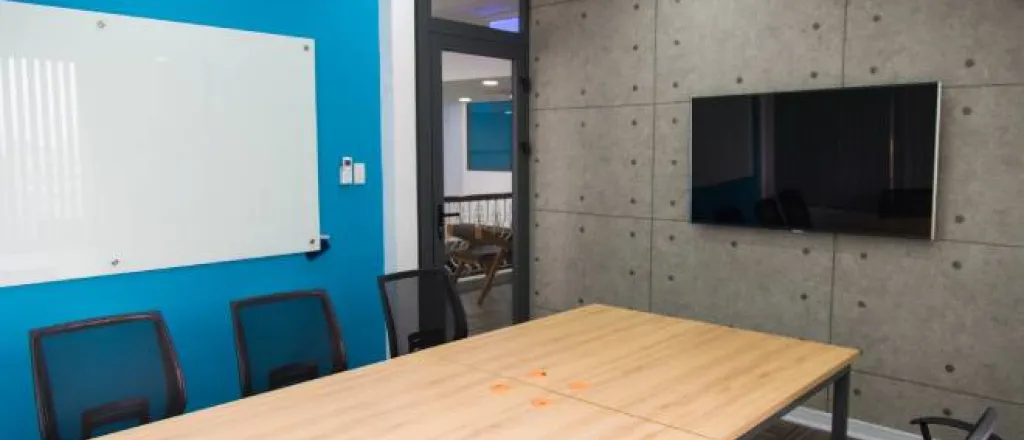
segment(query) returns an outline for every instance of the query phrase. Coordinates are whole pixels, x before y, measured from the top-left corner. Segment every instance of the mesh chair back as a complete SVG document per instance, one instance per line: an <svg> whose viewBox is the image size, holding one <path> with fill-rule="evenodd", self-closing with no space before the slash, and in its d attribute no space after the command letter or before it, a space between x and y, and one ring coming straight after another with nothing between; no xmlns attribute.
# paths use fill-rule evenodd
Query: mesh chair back
<svg viewBox="0 0 1024 440"><path fill-rule="evenodd" d="M162 317L157 311L88 320L33 330L29 332L41 435L44 440L69 440L90 438L182 414L185 408L186 398L181 370Z"/></svg>
<svg viewBox="0 0 1024 440"><path fill-rule="evenodd" d="M395 357L466 337L468 332L466 317L462 304L451 283L446 272L440 269L408 271L382 276L378 280L387 326L391 355Z"/></svg>
<svg viewBox="0 0 1024 440"><path fill-rule="evenodd" d="M232 309L242 392L245 397L280 388L346 370L346 356L337 319L328 296L322 291L306 291L263 296L232 302Z"/></svg>

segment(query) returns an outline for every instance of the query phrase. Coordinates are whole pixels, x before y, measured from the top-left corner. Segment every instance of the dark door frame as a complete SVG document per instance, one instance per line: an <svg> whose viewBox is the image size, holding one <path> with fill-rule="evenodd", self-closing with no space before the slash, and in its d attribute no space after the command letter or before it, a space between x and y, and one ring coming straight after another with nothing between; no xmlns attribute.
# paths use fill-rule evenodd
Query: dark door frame
<svg viewBox="0 0 1024 440"><path fill-rule="evenodd" d="M445 249L439 239L439 224L443 224L438 204L443 202L443 146L441 80L441 52L448 51L507 59L512 62L513 102L516 117L513 144L513 287L513 323L528 321L530 316L529 284L530 254L530 198L529 93L529 31L530 19L529 0L520 0L520 33L511 33L432 17L432 0L416 0L416 15L417 135L417 177L419 260L420 268L435 267L444 260Z"/></svg>

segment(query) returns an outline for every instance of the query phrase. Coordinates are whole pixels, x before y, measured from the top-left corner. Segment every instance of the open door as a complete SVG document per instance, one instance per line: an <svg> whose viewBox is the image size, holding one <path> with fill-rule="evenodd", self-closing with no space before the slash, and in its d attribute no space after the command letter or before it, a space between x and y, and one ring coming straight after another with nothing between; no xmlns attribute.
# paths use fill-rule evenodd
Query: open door
<svg viewBox="0 0 1024 440"><path fill-rule="evenodd" d="M528 92L525 39L511 30L476 29L480 24L469 25L432 17L426 20L427 31L420 33L419 72L419 161L421 267L446 267L466 309L471 334L482 333L529 319L528 266L529 256L528 235L520 225L528 225L528 198L518 196L529 194L529 161L527 100ZM509 18L493 17L504 20L502 25L511 28Z"/></svg>

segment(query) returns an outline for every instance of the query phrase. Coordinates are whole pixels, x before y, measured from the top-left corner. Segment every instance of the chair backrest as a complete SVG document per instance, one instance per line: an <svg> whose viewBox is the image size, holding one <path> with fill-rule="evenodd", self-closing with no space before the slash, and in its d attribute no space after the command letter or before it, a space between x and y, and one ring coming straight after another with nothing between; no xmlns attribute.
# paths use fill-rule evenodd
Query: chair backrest
<svg viewBox="0 0 1024 440"><path fill-rule="evenodd" d="M446 272L440 269L429 269L402 272L379 277L378 280L387 328L391 356L395 357L466 337L468 324L463 306L450 281Z"/></svg>
<svg viewBox="0 0 1024 440"><path fill-rule="evenodd" d="M994 408L989 407L983 414L976 424L973 431L968 435L966 440L988 440L994 437L995 422L997 418L997 413Z"/></svg>
<svg viewBox="0 0 1024 440"><path fill-rule="evenodd" d="M343 371L347 368L347 361L340 328L330 300L324 291L314 290L261 296L232 302L231 307L235 332L237 356L243 398L257 394Z"/></svg>
<svg viewBox="0 0 1024 440"><path fill-rule="evenodd" d="M69 440L90 438L182 414L185 408L186 396L181 370L164 321L159 312L148 312L87 320L31 330L30 339L36 398L41 436L45 440Z"/></svg>

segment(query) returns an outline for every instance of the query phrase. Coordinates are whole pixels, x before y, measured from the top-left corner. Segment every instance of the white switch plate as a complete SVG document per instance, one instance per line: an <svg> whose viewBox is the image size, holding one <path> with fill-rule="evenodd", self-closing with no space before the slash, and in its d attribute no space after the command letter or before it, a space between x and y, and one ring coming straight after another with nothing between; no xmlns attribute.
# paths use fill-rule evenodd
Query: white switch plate
<svg viewBox="0 0 1024 440"><path fill-rule="evenodd" d="M354 163L354 185L364 185L366 181L366 172L365 163Z"/></svg>

